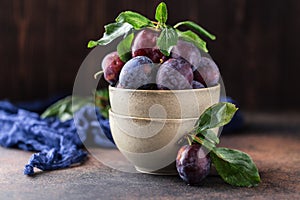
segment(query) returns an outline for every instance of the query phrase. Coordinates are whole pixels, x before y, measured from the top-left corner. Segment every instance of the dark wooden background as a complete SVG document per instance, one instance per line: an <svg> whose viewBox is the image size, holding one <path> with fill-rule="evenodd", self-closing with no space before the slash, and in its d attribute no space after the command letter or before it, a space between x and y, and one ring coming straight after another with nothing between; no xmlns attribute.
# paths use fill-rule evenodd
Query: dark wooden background
<svg viewBox="0 0 300 200"><path fill-rule="evenodd" d="M298 75L300 71L299 61L300 33L300 1L296 0L180 0L173 1L166 0L169 10L169 23L173 24L179 21L190 19L202 25L212 32L217 35L217 41L208 43L211 54L219 66L225 83L227 94L238 100L243 109L254 110L262 109L273 110L300 110L300 87ZM150 18L154 17L155 8L160 1L137 0L19 0L0 0L0 99L7 98L14 101L46 98L56 93L63 92L71 92L73 84L77 71L85 57L91 51L85 47L89 39L98 39L102 34L104 25L114 20L118 13L124 10L134 10L144 14Z"/></svg>

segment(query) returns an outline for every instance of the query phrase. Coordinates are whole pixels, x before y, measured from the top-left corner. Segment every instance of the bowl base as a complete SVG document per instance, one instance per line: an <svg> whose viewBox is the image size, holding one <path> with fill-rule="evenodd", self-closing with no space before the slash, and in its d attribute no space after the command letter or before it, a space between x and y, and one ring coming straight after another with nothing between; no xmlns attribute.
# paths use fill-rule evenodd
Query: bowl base
<svg viewBox="0 0 300 200"><path fill-rule="evenodd" d="M175 162L174 162L169 165L165 167L158 170L155 170L155 171L143 168L142 168L135 166L136 170L142 173L156 175L178 175L178 173L176 169L176 165Z"/></svg>

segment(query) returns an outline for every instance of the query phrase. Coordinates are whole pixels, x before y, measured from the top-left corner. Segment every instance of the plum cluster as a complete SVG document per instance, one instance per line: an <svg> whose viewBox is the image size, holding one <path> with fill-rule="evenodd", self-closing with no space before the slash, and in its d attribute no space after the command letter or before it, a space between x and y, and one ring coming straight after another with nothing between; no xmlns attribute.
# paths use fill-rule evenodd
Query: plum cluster
<svg viewBox="0 0 300 200"><path fill-rule="evenodd" d="M198 89L217 85L220 77L219 69L212 59L205 57L201 57L201 52L194 44L183 40L178 40L177 44L172 48L170 56L165 56L157 46L156 42L159 35L158 31L150 29L144 29L137 34L133 41L131 48L131 59L125 63L120 59L117 52L112 52L105 57L102 62L102 68L104 72L104 78L112 85L120 88L133 89L152 89L171 90L194 89Z"/></svg>

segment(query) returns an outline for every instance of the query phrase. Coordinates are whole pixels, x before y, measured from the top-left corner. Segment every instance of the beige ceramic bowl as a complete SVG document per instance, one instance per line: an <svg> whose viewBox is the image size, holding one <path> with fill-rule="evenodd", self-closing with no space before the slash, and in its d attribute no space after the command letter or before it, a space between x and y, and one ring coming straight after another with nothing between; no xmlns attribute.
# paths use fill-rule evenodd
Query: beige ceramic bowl
<svg viewBox="0 0 300 200"><path fill-rule="evenodd" d="M125 157L135 166L138 171L157 174L176 174L175 161L178 150L183 144L177 143L185 134L192 130L199 116L203 113L205 109L218 102L220 97L220 85L204 89L182 90L175 90L171 91L165 90L134 90L109 87L109 93L110 97L111 109L109 114L111 131L115 142L118 148ZM218 129L213 130L217 133Z"/></svg>
<svg viewBox="0 0 300 200"><path fill-rule="evenodd" d="M117 147L120 151L136 168L139 171L147 173L162 174L177 174L174 163L178 150L184 144L179 142L181 138L193 128L198 118L180 119L161 119L139 118L115 114L110 109L109 116L112 135Z"/></svg>
<svg viewBox="0 0 300 200"><path fill-rule="evenodd" d="M112 111L117 114L133 117L149 118L172 119L197 118L202 114L204 110L215 103L219 102L220 96L220 85L215 86L207 88L200 89L182 90L139 90L125 89L113 87L109 87L110 102Z"/></svg>

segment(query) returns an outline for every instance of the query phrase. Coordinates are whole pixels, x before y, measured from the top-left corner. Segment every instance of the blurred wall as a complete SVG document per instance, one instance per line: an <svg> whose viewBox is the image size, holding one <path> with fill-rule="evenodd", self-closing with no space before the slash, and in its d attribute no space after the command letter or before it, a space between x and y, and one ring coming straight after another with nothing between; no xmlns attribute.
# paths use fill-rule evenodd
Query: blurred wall
<svg viewBox="0 0 300 200"><path fill-rule="evenodd" d="M296 0L203 0L166 0L169 10L169 23L173 24L187 19L196 21L218 36L215 42L208 41L208 47L212 56L219 66L225 83L227 94L238 100L242 108L255 110L262 109L277 110L287 109L291 110L300 109L300 87L298 75L300 68L298 63L300 40L300 1ZM30 100L38 98L45 98L59 92L71 92L76 73L86 55L91 51L85 47L89 39L98 39L103 33L103 26L114 20L118 13L124 10L132 10L137 11L153 19L156 5L161 1L137 0L21 0L0 0L0 7L0 99L7 98L13 100Z"/></svg>

